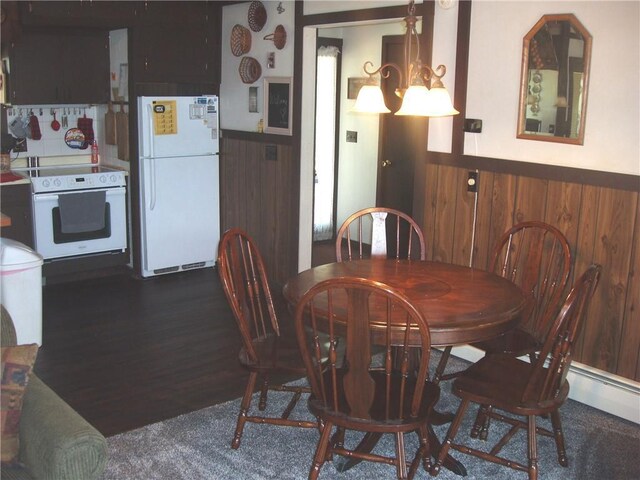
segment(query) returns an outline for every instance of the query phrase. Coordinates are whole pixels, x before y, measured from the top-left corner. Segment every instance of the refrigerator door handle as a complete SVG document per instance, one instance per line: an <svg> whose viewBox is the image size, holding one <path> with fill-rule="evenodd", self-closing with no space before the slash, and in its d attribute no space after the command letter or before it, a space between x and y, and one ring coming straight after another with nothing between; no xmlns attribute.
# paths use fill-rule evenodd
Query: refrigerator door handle
<svg viewBox="0 0 640 480"><path fill-rule="evenodd" d="M147 107L148 128L147 130L149 150L149 156L153 159L155 157L154 138L154 128L153 121L154 123L153 114L153 108L151 104L148 104Z"/></svg>
<svg viewBox="0 0 640 480"><path fill-rule="evenodd" d="M149 169L150 191L150 201L149 208L152 212L155 208L156 202L156 179L155 158L151 158L149 161Z"/></svg>
<svg viewBox="0 0 640 480"><path fill-rule="evenodd" d="M156 202L156 181L155 162L153 116L153 108L151 104L147 104L147 110L148 126L147 130L149 150L149 171L150 193L149 208L152 212L155 208Z"/></svg>

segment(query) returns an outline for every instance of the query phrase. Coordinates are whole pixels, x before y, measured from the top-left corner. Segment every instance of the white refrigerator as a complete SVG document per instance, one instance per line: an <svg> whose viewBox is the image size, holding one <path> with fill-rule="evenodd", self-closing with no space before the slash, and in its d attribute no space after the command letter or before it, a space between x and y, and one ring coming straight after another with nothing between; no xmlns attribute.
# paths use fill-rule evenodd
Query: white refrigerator
<svg viewBox="0 0 640 480"><path fill-rule="evenodd" d="M139 157L140 167L141 269L141 276L146 277L214 266L220 236L219 203L219 139L218 96L201 95L185 97L138 97Z"/></svg>

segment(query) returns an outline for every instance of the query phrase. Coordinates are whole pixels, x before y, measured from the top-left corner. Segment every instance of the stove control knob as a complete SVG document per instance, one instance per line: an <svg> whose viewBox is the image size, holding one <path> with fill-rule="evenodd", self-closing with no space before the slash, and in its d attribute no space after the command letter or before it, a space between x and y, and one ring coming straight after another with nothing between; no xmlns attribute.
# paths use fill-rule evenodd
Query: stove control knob
<svg viewBox="0 0 640 480"><path fill-rule="evenodd" d="M107 179L108 178L104 175L101 175L99 178L100 182L104 184L105 182L106 184Z"/></svg>
<svg viewBox="0 0 640 480"><path fill-rule="evenodd" d="M62 182L61 181L60 179L55 179L54 182L53 182L56 187L60 187Z"/></svg>
<svg viewBox="0 0 640 480"><path fill-rule="evenodd" d="M115 174L112 174L110 177L111 182L114 183L117 181L117 178Z"/></svg>
<svg viewBox="0 0 640 480"><path fill-rule="evenodd" d="M42 182L42 186L46 188L49 188L50 186L50 182L49 180L45 180Z"/></svg>

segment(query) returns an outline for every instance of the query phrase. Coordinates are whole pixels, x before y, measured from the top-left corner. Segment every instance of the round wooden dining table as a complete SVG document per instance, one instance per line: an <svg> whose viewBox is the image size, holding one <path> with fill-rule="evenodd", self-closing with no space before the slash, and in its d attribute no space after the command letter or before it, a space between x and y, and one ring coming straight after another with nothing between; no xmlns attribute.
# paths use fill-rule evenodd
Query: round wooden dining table
<svg viewBox="0 0 640 480"><path fill-rule="evenodd" d="M419 311L425 316L430 328L432 346L446 346L477 342L498 336L516 325L528 302L521 289L511 282L496 274L482 270L439 262L389 259L365 259L321 265L301 272L286 283L283 290L285 299L293 307L310 288L324 280L348 277L360 277L384 283L404 293Z"/></svg>
<svg viewBox="0 0 640 480"><path fill-rule="evenodd" d="M429 325L432 346L444 346L470 343L489 339L500 335L517 324L527 305L527 300L522 290L510 281L491 272L439 262L411 260L379 259L366 259L326 264L303 271L287 281L282 293L292 309L310 288L325 280L348 277L362 277L386 284L404 293L415 307L423 314ZM368 432L357 447L359 451L370 452L379 440L381 433ZM466 469L462 463L448 455L444 467L460 475L467 475ZM343 472L361 461L353 458L338 458L335 463L336 470ZM430 424L429 433L432 452L438 453L441 444ZM434 425L450 421L453 415L434 412L431 420ZM420 345L419 335L416 330L415 344Z"/></svg>

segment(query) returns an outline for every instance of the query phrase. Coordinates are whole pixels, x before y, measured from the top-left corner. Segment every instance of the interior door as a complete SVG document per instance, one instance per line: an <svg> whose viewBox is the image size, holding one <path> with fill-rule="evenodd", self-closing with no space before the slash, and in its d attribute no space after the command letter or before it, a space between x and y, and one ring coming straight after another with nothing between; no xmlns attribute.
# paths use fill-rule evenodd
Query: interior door
<svg viewBox="0 0 640 480"><path fill-rule="evenodd" d="M393 114L400 108L402 100L394 93L399 84L397 72L393 71L388 79L382 79L381 85L387 106L392 113L381 115L381 129L379 149L376 200L377 206L389 207L396 209L413 216L414 179L416 178L416 167L421 157L420 152L426 149L426 119L422 117L404 116L397 116ZM400 65L404 65L404 36L383 36L382 45L382 63L392 62ZM387 225L389 253L395 254L395 232L393 225ZM401 237L408 234L408 232L401 232Z"/></svg>

